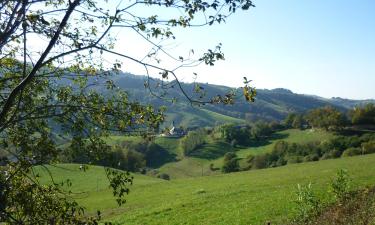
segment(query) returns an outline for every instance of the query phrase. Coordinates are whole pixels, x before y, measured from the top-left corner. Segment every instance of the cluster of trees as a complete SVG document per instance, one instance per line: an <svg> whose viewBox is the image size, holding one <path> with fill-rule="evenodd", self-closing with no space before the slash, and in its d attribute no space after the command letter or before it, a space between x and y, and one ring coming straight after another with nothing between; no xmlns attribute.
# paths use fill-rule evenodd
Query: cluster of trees
<svg viewBox="0 0 375 225"><path fill-rule="evenodd" d="M59 159L61 162L74 163L86 164L91 163L98 165L134 172L142 172L146 168L151 168L156 167L164 161L169 161L171 157L167 151L161 146L157 144L153 141L145 140L140 141L123 141L115 143L111 146L111 150L103 153L102 157L97 160L93 161L89 158L83 154L78 151L71 151L70 149L66 149L60 156Z"/></svg>
<svg viewBox="0 0 375 225"><path fill-rule="evenodd" d="M368 104L363 107L357 107L351 110L349 113L351 120L352 124L355 125L375 125L375 104L370 104L372 103Z"/></svg>
<svg viewBox="0 0 375 225"><path fill-rule="evenodd" d="M312 110L305 116L306 120L311 127L314 128L322 128L326 130L339 130L344 127L347 123L347 119L345 116L345 114L336 109L332 107L327 106L327 107L320 108Z"/></svg>
<svg viewBox="0 0 375 225"><path fill-rule="evenodd" d="M283 122L286 128L292 128L301 129L310 127L315 128L319 128L332 131L340 131L345 127L351 125L362 125L375 126L375 104L369 103L361 107L357 107L351 110L347 114L342 112L337 109L330 106L314 109L304 114L300 114L294 113L289 114Z"/></svg>
<svg viewBox="0 0 375 225"><path fill-rule="evenodd" d="M365 134L361 136L353 136L349 137L341 136L325 142L311 142L302 144L294 143L290 143L283 141L279 141L275 143L272 152L256 156L250 155L246 158L247 166L243 169L257 169L282 166L287 164L322 160L332 158L337 158L343 156L350 156L375 153L375 134Z"/></svg>
<svg viewBox="0 0 375 225"><path fill-rule="evenodd" d="M260 140L269 136L273 133L283 128L279 123L275 122L268 123L263 121L259 121L252 125L241 126L233 124L227 124L220 126L216 129L220 134L220 138L224 139L227 142L232 144L232 146L239 145L248 145L255 141L255 142Z"/></svg>
<svg viewBox="0 0 375 225"><path fill-rule="evenodd" d="M195 150L206 142L207 131L204 129L198 129L194 131L191 131L185 136L180 140L179 147L183 150L183 154L186 156L188 156Z"/></svg>

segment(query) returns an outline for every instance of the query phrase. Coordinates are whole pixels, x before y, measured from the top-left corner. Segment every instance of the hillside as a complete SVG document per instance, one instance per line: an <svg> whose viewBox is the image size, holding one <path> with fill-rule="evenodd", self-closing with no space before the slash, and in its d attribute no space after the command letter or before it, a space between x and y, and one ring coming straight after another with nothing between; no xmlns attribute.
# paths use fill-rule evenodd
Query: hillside
<svg viewBox="0 0 375 225"><path fill-rule="evenodd" d="M316 96L297 94L289 90L280 88L271 90L263 89L257 89L257 95L255 103L249 104L241 97L241 93L237 90L238 97L236 104L224 106L222 105L208 105L200 107L192 107L187 101L180 91L174 86L168 89L168 93L165 98L173 98L177 99L177 103L173 103L151 96L150 91L144 88L146 77L123 73L115 77L114 80L118 87L126 90L132 99L157 106L166 105L168 109L166 121L164 126L168 126L173 120L179 126L189 127L206 126L212 126L219 123L234 122L240 123L245 120L249 121L264 120L283 120L287 114L293 112L304 112L314 108L330 105L344 111L357 105L361 105L370 102L375 102L375 100L353 100L338 98L328 99ZM209 84L200 84L206 92L206 97L211 97L220 94L224 94L229 90L234 89L229 87ZM161 88L155 88L163 82L157 79L152 79L150 87L154 93L162 94ZM194 85L187 83L181 83L189 96L197 96L194 92Z"/></svg>
<svg viewBox="0 0 375 225"><path fill-rule="evenodd" d="M235 148L231 147L228 143L221 141L217 141L208 139L206 144L197 149L191 157L183 157L180 155L181 160L174 162L170 162L157 169L161 172L169 174L172 179L178 178L195 177L205 175L221 174L220 170L214 171L209 170L212 163L214 168L221 168L222 166L224 154L229 151L235 151L241 161L245 159L250 154L255 155L270 152L277 140L283 140L288 142L303 143L314 141L330 140L335 135L322 131L305 130L303 131L291 129L293 130L288 130L277 132L270 137L258 144L253 146L249 146L245 147L239 146ZM179 151L174 154L179 155ZM174 139L176 142L178 139Z"/></svg>
<svg viewBox="0 0 375 225"><path fill-rule="evenodd" d="M267 221L274 223L280 223L294 215L293 206L294 193L298 184L307 184L311 181L314 188L320 193L327 192L327 184L339 168L347 168L353 180L353 188L361 187L375 184L375 171L371 169L375 162L375 154L370 155L319 161L315 162L296 164L270 169L257 170L221 175L182 179L168 181L137 175L126 203L123 207L117 208L106 182L104 172L100 167L92 167L87 173L83 180L82 172L78 170L78 165L62 165L63 169L50 167L57 181L68 178L73 181L75 191L80 193L73 196L77 201L86 206L89 211L93 212L97 209L103 210L103 216L119 223L134 224L263 224Z"/></svg>
<svg viewBox="0 0 375 225"><path fill-rule="evenodd" d="M277 132L266 139L253 145L247 146L238 146L234 148L228 143L221 140L215 140L208 136L205 144L196 149L190 157L183 156L181 149L179 147L180 138L157 137L154 142L161 147L162 154L159 155L155 168L160 173L167 173L172 179L192 177L196 177L204 175L208 175L221 174L220 170L213 171L209 168L212 163L214 168L222 168L223 157L226 152L235 151L242 162L249 154L255 155L270 152L273 148L274 144L279 140L296 143L305 143L315 141L327 141L336 136L335 135L321 130L304 130L291 129ZM139 142L143 140L139 137L113 136L109 139L111 144L119 144L122 142Z"/></svg>

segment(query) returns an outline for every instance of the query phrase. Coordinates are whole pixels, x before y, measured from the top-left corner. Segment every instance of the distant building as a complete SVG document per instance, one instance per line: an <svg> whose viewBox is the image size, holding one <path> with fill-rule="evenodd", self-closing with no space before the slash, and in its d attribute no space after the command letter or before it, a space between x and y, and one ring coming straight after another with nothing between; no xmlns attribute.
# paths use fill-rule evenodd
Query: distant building
<svg viewBox="0 0 375 225"><path fill-rule="evenodd" d="M184 129L175 127L174 122L173 120L171 126L171 127L168 132L169 133L165 133L161 136L174 137L180 137L185 136L187 132Z"/></svg>

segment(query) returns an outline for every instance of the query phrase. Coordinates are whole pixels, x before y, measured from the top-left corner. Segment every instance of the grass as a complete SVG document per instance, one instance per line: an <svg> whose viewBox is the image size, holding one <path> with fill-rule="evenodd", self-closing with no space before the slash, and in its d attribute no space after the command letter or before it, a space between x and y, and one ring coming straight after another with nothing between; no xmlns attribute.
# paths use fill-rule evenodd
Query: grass
<svg viewBox="0 0 375 225"><path fill-rule="evenodd" d="M258 146L241 148L237 153L238 157L243 158L250 154L256 155L259 154L272 151L273 148L276 142L281 140L292 143L304 143L318 141L323 141L331 139L334 137L334 134L321 130L314 130L310 129L304 130L292 129L277 132L272 136L268 140L264 145Z"/></svg>
<svg viewBox="0 0 375 225"><path fill-rule="evenodd" d="M216 174L220 173L220 171L210 171L210 164L213 164L215 168L221 168L224 154L229 151L235 151L239 158L245 158L250 154L254 155L272 151L274 145L277 141L282 140L289 142L304 143L314 141L321 141L328 140L334 137L334 134L319 130L304 130L290 129L274 133L270 138L269 138L261 142L254 143L252 147L238 147L234 148L225 142L214 140L208 136L207 139L207 143L203 145L192 153L190 157L183 157L181 151L178 147L178 139L168 138L157 138L156 143L164 143L161 145L169 149L170 152L173 152L178 155L178 161L174 162L170 162L161 166L159 169L160 172L167 173L172 179L192 177Z"/></svg>
<svg viewBox="0 0 375 225"><path fill-rule="evenodd" d="M125 205L119 208L115 206L110 190L106 186L106 182L99 167L89 170L84 179L81 177L83 172L70 172L66 171L73 165L63 165L64 169L51 168L53 173L58 179L71 178L76 186L74 191L85 191L84 194L79 195L77 200L91 211L98 209L103 210L105 218L113 220L120 224L231 224L263 224L267 221L274 223L281 223L293 215L293 195L297 184L305 184L312 182L313 188L322 193L326 192L328 184L339 168L346 168L353 179L355 188L375 184L375 171L372 167L375 163L375 154L362 156L352 157L289 165L282 167L227 174L173 180L168 181L136 175L135 182ZM96 189L96 183L99 178L100 188Z"/></svg>
<svg viewBox="0 0 375 225"><path fill-rule="evenodd" d="M180 125L184 127L195 127L214 126L218 124L231 123L241 124L245 122L245 120L225 115L205 109L201 108L194 108L187 106L175 112L171 110L167 113L166 120L163 126L169 126L173 121Z"/></svg>

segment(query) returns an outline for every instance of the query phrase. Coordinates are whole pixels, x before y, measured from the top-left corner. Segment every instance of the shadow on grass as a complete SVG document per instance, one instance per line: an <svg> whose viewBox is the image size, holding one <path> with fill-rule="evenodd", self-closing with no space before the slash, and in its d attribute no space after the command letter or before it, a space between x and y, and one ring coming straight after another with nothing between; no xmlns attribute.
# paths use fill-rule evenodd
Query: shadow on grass
<svg viewBox="0 0 375 225"><path fill-rule="evenodd" d="M257 140L253 140L248 143L247 145L234 148L228 143L223 141L219 141L214 143L205 144L200 147L191 153L190 156L203 159L212 160L219 158L225 155L225 153L232 151L236 151L242 149L242 148L255 147L259 147L268 145L272 143L272 141L277 140L281 140L286 138L290 135L289 134L281 133L275 133L271 135L272 136L262 138Z"/></svg>
<svg viewBox="0 0 375 225"><path fill-rule="evenodd" d="M177 155L173 153L171 153L159 145L155 145L157 146L150 151L146 153L146 162L148 167L155 168L161 167L163 165L170 162L174 162L177 161L176 157Z"/></svg>
<svg viewBox="0 0 375 225"><path fill-rule="evenodd" d="M190 156L198 158L206 159L211 160L216 159L221 157L226 153L230 151L233 151L233 147L229 144L223 141L220 141L212 143L206 144L205 144L200 147L191 153Z"/></svg>
<svg viewBox="0 0 375 225"><path fill-rule="evenodd" d="M277 140L281 140L286 138L290 135L286 133L275 133L268 137L264 137L257 140L251 140L248 145L244 146L245 147L259 147L268 145L272 143L272 141Z"/></svg>

